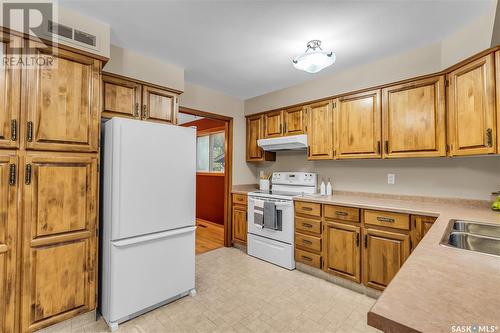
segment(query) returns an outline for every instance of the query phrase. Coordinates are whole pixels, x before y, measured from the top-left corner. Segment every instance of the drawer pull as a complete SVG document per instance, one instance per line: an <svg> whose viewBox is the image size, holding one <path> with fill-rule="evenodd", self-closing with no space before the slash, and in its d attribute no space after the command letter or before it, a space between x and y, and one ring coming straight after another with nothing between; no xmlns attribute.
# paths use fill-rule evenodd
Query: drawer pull
<svg viewBox="0 0 500 333"><path fill-rule="evenodd" d="M303 228L304 227L311 228L313 227L312 224L306 223L302 223Z"/></svg>
<svg viewBox="0 0 500 333"><path fill-rule="evenodd" d="M305 244L307 244L311 245L313 243L311 241L304 239L301 241Z"/></svg>
<svg viewBox="0 0 500 333"><path fill-rule="evenodd" d="M302 210L307 211L312 211L312 208L310 207L301 207Z"/></svg>
<svg viewBox="0 0 500 333"><path fill-rule="evenodd" d="M348 213L347 212L337 211L334 213L338 216L348 216Z"/></svg>
<svg viewBox="0 0 500 333"><path fill-rule="evenodd" d="M394 223L395 221L396 220L392 218L382 217L377 217L377 219L378 221L383 222Z"/></svg>
<svg viewBox="0 0 500 333"><path fill-rule="evenodd" d="M301 254L301 258L308 261L312 261L312 258L302 255Z"/></svg>

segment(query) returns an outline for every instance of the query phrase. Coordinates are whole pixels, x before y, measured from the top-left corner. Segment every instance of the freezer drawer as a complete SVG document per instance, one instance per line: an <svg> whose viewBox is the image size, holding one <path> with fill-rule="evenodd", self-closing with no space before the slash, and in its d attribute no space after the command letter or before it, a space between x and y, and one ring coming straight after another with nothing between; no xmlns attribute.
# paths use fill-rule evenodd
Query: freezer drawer
<svg viewBox="0 0 500 333"><path fill-rule="evenodd" d="M284 243L274 240L252 234L248 234L247 241L247 253L250 255L269 262L288 269L291 270L295 269L295 264L293 250L293 246L289 244Z"/></svg>
<svg viewBox="0 0 500 333"><path fill-rule="evenodd" d="M103 280L103 315L108 323L118 323L129 319L140 312L172 298L186 293L195 288L195 227L190 227L127 239L108 243L105 250Z"/></svg>

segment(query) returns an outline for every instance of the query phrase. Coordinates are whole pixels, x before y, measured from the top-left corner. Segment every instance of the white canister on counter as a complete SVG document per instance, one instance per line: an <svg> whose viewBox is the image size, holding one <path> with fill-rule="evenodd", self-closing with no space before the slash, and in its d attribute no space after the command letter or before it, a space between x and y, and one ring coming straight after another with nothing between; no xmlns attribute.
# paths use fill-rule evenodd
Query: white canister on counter
<svg viewBox="0 0 500 333"><path fill-rule="evenodd" d="M270 180L268 179L260 179L259 182L259 188L260 190L264 190L266 191L270 189Z"/></svg>

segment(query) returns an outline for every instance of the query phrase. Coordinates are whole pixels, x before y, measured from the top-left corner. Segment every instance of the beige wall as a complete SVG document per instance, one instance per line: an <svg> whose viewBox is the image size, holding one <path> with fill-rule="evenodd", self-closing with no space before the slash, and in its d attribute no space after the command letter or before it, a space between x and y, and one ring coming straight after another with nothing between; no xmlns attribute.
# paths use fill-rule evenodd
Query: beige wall
<svg viewBox="0 0 500 333"><path fill-rule="evenodd" d="M233 184L246 184L255 182L254 170L255 166L246 163L246 149L246 133L243 101L237 98L226 95L220 92L197 85L186 83L185 87L185 91L180 97L180 106L214 113L231 117L233 117Z"/></svg>
<svg viewBox="0 0 500 333"><path fill-rule="evenodd" d="M340 190L463 198L488 199L492 191L500 190L500 157L450 158L436 158L389 160L321 161L307 161L305 152L282 152L277 154L277 161L258 164L254 172L255 180L259 171L305 171L316 172L326 178L331 177L334 181L334 189ZM439 42L353 68L349 68L330 75L250 99L245 101L245 114L250 114L369 87L439 71L448 66L489 47L491 40L494 14L483 17ZM387 185L387 173L396 173L396 185Z"/></svg>
<svg viewBox="0 0 500 333"><path fill-rule="evenodd" d="M156 58L146 56L140 53L130 50L111 45L110 59L103 69L104 71L152 83L184 92L184 69L172 65L164 62Z"/></svg>

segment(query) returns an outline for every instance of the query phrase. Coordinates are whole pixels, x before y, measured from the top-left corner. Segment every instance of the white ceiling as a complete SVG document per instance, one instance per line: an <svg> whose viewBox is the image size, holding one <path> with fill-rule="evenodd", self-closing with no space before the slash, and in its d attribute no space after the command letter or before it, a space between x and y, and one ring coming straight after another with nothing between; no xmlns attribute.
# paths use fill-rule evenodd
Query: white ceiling
<svg viewBox="0 0 500 333"><path fill-rule="evenodd" d="M438 41L445 36L494 9L496 0L442 1L423 0L415 1L249 1L110 1L60 0L63 5L110 24L113 44L138 51L184 68L187 82L198 84L245 99L306 81L313 78L334 73L340 69L374 60L384 56ZM337 62L331 67L317 74L309 74L292 68L291 60L305 49L306 42L312 39L323 40L323 47L332 49L337 54Z"/></svg>

